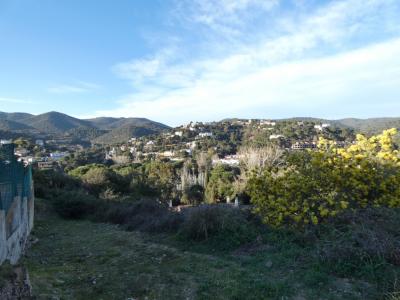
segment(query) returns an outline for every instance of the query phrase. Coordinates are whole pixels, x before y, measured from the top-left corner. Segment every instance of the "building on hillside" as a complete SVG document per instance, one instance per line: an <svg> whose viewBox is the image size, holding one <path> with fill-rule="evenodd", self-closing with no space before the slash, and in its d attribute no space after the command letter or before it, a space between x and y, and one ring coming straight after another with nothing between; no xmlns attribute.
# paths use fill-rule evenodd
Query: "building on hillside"
<svg viewBox="0 0 400 300"><path fill-rule="evenodd" d="M182 137L183 135L183 131L175 131L174 135L177 136Z"/></svg>
<svg viewBox="0 0 400 300"><path fill-rule="evenodd" d="M330 124L326 123L323 123L319 125L314 125L314 128L317 130L322 131L326 128L330 127Z"/></svg>
<svg viewBox="0 0 400 300"><path fill-rule="evenodd" d="M38 161L37 164L37 168L40 170L53 170L54 168L54 162L52 161Z"/></svg>
<svg viewBox="0 0 400 300"><path fill-rule="evenodd" d="M175 152L173 151L166 151L159 153L158 156L169 158L171 158L175 156Z"/></svg>
<svg viewBox="0 0 400 300"><path fill-rule="evenodd" d="M20 157L23 157L28 155L29 154L29 150L28 150L24 148L20 148L20 149L15 150L15 153L14 154Z"/></svg>
<svg viewBox="0 0 400 300"><path fill-rule="evenodd" d="M14 154L14 144L2 144L0 147L0 264L7 260L12 264L16 264L23 252L29 235L33 227L34 211L34 198L31 165L25 166L22 162L18 162Z"/></svg>
<svg viewBox="0 0 400 300"><path fill-rule="evenodd" d="M240 163L239 156L237 155L228 155L223 158L219 159L213 159L212 162L213 165L220 164L224 164L232 166L238 166Z"/></svg>
<svg viewBox="0 0 400 300"><path fill-rule="evenodd" d="M54 153L50 153L50 158L54 160L55 161L57 161L65 157L70 153L66 152L52 152Z"/></svg>
<svg viewBox="0 0 400 300"><path fill-rule="evenodd" d="M146 145L147 146L154 146L155 144L155 142L151 140L147 142Z"/></svg>
<svg viewBox="0 0 400 300"><path fill-rule="evenodd" d="M45 143L44 144L44 140L40 139L37 139L35 142L36 145L43 147Z"/></svg>
<svg viewBox="0 0 400 300"><path fill-rule="evenodd" d="M276 122L268 120L261 120L260 123L260 125L275 126L276 126Z"/></svg>
<svg viewBox="0 0 400 300"><path fill-rule="evenodd" d="M213 136L213 133L211 132L202 132L198 134L199 139L200 138L211 137Z"/></svg>
<svg viewBox="0 0 400 300"><path fill-rule="evenodd" d="M269 136L269 138L270 140L277 139L285 138L285 136L280 134L273 134Z"/></svg>
<svg viewBox="0 0 400 300"><path fill-rule="evenodd" d="M149 141L145 144L144 149L147 151L151 151L153 150L155 146L155 142L151 140Z"/></svg>
<svg viewBox="0 0 400 300"><path fill-rule="evenodd" d="M294 150L298 150L311 149L315 149L317 147L316 143L304 142L295 142L295 143L291 145L291 149Z"/></svg>

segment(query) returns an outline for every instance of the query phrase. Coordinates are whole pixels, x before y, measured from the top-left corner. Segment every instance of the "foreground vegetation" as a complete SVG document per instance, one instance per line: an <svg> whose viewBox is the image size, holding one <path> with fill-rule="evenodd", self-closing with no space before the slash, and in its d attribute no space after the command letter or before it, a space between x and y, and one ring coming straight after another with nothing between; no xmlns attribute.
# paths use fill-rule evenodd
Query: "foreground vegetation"
<svg viewBox="0 0 400 300"><path fill-rule="evenodd" d="M335 142L321 138L317 150L289 153L275 146L240 149L241 163L239 167L211 166L207 154L202 152L194 161L175 163L169 161L151 160L144 164L118 165L110 166L94 164L77 167L65 173L51 172L35 172L36 195L47 198L39 201L39 211L36 232L40 242L34 245L26 262L30 269L34 288L39 298L102 299L182 299L395 299L399 297L400 255L400 159L398 146L394 141L397 132L393 129L368 138L358 134L356 142L342 149ZM240 198L241 202L251 204L238 207L224 202L234 196ZM191 204L180 209L171 207L173 203Z"/></svg>
<svg viewBox="0 0 400 300"><path fill-rule="evenodd" d="M383 209L367 210L355 215L343 216L335 222L304 232L269 228L250 218L245 211L224 209L212 214L210 209L204 208L199 212L186 213L187 219L172 232L128 231L119 226L82 220L60 218L53 210L51 201L39 199L37 203L38 210L34 236L39 239L31 248L23 262L29 270L34 295L39 299L227 299L378 299L395 297L398 290L397 279L400 275L399 256L386 256L387 250L394 246L398 249L400 218L400 211ZM189 226L201 221L204 226L210 226L207 238L199 233L198 226ZM224 227L216 221L221 219L224 211L228 211Z"/></svg>

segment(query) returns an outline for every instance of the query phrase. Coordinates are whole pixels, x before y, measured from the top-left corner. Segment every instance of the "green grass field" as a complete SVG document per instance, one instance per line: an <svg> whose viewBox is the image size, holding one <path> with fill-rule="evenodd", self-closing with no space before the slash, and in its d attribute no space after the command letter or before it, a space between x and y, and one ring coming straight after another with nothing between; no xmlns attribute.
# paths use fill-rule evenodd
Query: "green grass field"
<svg viewBox="0 0 400 300"><path fill-rule="evenodd" d="M125 231L114 225L81 221L63 220L52 214L45 214L38 217L35 225L34 236L39 240L32 245L22 263L28 267L34 294L38 299L186 299L377 299L381 297L373 283L352 278L336 277L325 267L316 261L306 248L298 246L283 236L275 236L231 250L221 250L216 243L188 243L166 235L151 235L143 233Z"/></svg>

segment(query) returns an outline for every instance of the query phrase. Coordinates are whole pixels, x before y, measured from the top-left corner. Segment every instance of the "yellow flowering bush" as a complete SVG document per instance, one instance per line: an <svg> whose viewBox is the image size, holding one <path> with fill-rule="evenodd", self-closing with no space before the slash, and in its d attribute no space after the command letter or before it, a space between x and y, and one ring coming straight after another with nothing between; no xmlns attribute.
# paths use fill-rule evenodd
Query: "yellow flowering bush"
<svg viewBox="0 0 400 300"><path fill-rule="evenodd" d="M320 139L317 151L295 153L289 156L286 166L278 172L267 170L261 176L253 175L249 181L247 187L256 211L266 223L277 226L284 224L293 224L298 225L317 224L326 219L335 216L345 210L379 206L392 207L400 207L400 156L393 139L397 133L396 129L388 129L379 135L368 138L362 135L357 135L356 141L351 145L345 148L339 148L334 141Z"/></svg>

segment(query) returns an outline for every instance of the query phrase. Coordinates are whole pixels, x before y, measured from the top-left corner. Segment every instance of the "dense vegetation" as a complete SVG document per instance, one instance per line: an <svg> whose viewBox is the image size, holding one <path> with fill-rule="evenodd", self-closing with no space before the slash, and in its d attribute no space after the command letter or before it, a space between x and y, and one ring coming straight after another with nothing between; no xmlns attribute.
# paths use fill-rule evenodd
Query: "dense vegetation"
<svg viewBox="0 0 400 300"><path fill-rule="evenodd" d="M36 196L45 200L38 200L51 211L51 222L58 226L69 220L79 228L81 224L117 223L119 230L137 231L179 252L188 250L206 255L216 255L213 259L235 263L234 271L245 270L245 277L237 277L243 290L228 290L232 283L222 282L224 291L221 295L214 288L192 289L203 298L245 298L252 290L255 299L291 297L320 298L395 298L400 292L397 279L400 275L400 232L400 157L398 149L399 136L394 128L373 137L370 133L390 123L397 127L396 120L382 120L372 129L365 121L341 120L322 130L314 125L325 120L301 119L282 120L273 125L269 122L236 120L207 123L191 123L160 134L167 127L144 119L103 118L80 120L54 113L39 117L23 115L32 130L58 130L71 139L93 141L104 144L72 152L56 164L58 169L34 172ZM26 148L37 156L53 150L49 144L45 149L34 144L33 139L15 139L18 148ZM278 278L283 273L288 274L288 280L267 288L267 273ZM316 149L292 151L290 146L297 142L318 145ZM6 130L18 127L12 114L0 122ZM349 293L341 293L332 283L341 280L346 281ZM221 158L235 154L240 163L229 165L221 162ZM108 292L92 290L87 299L94 299L97 292L100 298ZM38 264L31 261L37 277L44 272ZM135 291L135 295L152 296L151 291ZM277 268L272 274L263 269L273 266ZM110 151L123 160L118 161L109 156ZM317 290L316 286L327 294L312 294ZM172 157L162 156L163 152L175 153ZM355 134L354 128L369 134ZM299 280L298 286L293 285L293 280ZM46 232L38 231L45 238ZM288 288L297 292L287 292ZM63 147L53 148L62 151Z"/></svg>
<svg viewBox="0 0 400 300"><path fill-rule="evenodd" d="M365 290L359 294L352 290L352 298L382 298L390 295L395 297L399 291L397 279L400 274L400 234L398 230L400 219L400 161L395 128L376 136L357 135L356 142L340 148L337 143L321 136L316 150L288 152L273 143L262 147L242 146L239 151L241 162L237 167L210 164L213 152L196 152L192 158L176 162L166 159L149 158L140 163L114 164L86 163L90 157L70 157L64 162L64 172L38 171L34 173L37 196L46 198L60 216L67 219L86 220L116 224L127 230L134 230L163 236L164 243L182 247L193 247L204 253L216 252L225 255L252 249L262 257L268 254L269 245L276 249L284 249L290 259L299 260L294 266L283 268L306 269L306 275L299 282L306 289L315 289L315 283L326 289L331 278L344 278L353 282L351 290L360 284ZM227 202L233 202L234 197L251 205L237 208ZM288 296L281 289L269 298ZM168 206L189 203L179 211ZM256 290L257 295L262 295L261 284ZM306 255L301 260L295 255ZM341 298L330 294L331 298Z"/></svg>
<svg viewBox="0 0 400 300"><path fill-rule="evenodd" d="M317 224L327 218L336 216L344 210L353 209L361 209L373 207L400 207L400 157L393 140L398 131L394 129L384 131L381 135L368 138L358 134L356 143L345 149L336 147L334 142L321 139L319 145L320 151L302 153L291 156L284 168L265 170L261 176L253 175L249 182L249 189L252 201L256 207L256 212L262 215L265 221L270 224L277 225L284 223L305 225L310 223Z"/></svg>

